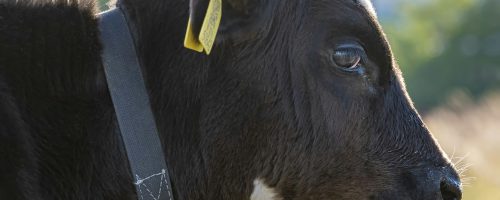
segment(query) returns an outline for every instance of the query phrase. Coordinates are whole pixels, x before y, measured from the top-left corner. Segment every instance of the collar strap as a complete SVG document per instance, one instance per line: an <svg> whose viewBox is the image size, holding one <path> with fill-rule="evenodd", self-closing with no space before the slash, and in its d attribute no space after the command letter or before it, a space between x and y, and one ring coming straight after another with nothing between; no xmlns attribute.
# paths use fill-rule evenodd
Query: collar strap
<svg viewBox="0 0 500 200"><path fill-rule="evenodd" d="M108 86L115 110L121 136L128 158L130 169L133 175L135 186L139 200L173 200L172 187L164 153L151 107L135 46L132 34L129 28L124 12L120 8L116 8L99 15L100 22L99 26L100 30L100 36L103 47L103 51L102 55L104 68Z"/></svg>

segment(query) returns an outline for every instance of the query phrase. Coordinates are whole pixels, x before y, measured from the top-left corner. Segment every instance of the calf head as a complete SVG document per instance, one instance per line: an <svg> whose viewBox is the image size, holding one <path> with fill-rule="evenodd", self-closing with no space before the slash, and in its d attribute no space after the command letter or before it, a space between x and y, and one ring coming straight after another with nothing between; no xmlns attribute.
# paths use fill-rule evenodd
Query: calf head
<svg viewBox="0 0 500 200"><path fill-rule="evenodd" d="M184 138L193 138L201 155L192 159L201 165L195 181L202 182L203 188L189 188L186 172L179 163L186 158L169 153L169 162L173 164L173 182L179 193L197 190L203 194L190 196L203 199L259 199L259 190L266 198L283 199L460 199L461 195L458 175L421 120L406 92L401 75L369 0L222 0L222 18L219 31L211 54L207 56L180 48L181 40L175 40L174 54L164 55L170 65L164 66L168 73L149 72L153 75L171 73L170 78L160 77L178 86L160 95L175 97L192 95L189 102L169 100L166 106L175 111L183 107L191 108L190 112L170 112L172 125L190 114L195 117L185 121L180 128L194 133L184 133ZM190 0L190 16L194 31L199 33L209 0ZM171 14L177 12L171 7L188 6L181 1L171 1L165 6ZM170 136L170 146L194 149L174 140L179 136ZM152 36L144 34L145 40L163 35L150 30ZM181 73L175 70L188 70L191 66L197 74ZM177 24L165 34L185 29ZM142 21L143 24L159 22L157 17ZM156 45L157 41L151 41L151 46L162 48L171 44ZM160 121L160 129L175 131L180 129L166 128ZM145 58L146 65L155 66L154 62ZM181 15L167 14L176 20ZM144 57L161 58L145 53ZM177 58L179 66L172 64Z"/></svg>
<svg viewBox="0 0 500 200"><path fill-rule="evenodd" d="M216 179L234 185L253 176L256 186L264 186L274 191L273 198L280 199L460 199L460 185L457 175L416 112L405 90L401 75L395 63L389 46L376 20L376 16L369 0L322 0L292 1L250 0L224 0L223 5L223 15L214 54L210 56L213 73L207 88L208 94L202 124L208 137L204 139L212 168L232 175ZM208 0L191 0L191 15L195 27L200 26L207 6Z"/></svg>

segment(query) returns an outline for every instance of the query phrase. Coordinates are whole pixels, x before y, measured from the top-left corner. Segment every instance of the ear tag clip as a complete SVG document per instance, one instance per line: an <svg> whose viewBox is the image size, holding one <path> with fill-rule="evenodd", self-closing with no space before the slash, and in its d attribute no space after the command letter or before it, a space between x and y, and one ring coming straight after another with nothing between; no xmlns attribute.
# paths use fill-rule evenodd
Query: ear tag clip
<svg viewBox="0 0 500 200"><path fill-rule="evenodd" d="M189 19L188 24L187 30L184 42L184 46L189 49L199 52L204 52L209 55L215 42L216 36L219 28L222 15L222 0L210 0L206 14L198 37L194 34L192 28L191 19Z"/></svg>

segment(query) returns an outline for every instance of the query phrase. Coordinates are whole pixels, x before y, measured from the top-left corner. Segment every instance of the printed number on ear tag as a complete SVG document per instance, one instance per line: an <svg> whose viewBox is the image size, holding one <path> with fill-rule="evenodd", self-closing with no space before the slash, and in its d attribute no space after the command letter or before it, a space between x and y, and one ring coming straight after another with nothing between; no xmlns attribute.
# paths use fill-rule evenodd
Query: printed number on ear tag
<svg viewBox="0 0 500 200"><path fill-rule="evenodd" d="M208 7L200 32L199 36L197 36L193 33L192 26L190 18L188 22L188 26L184 42L184 46L189 49L191 49L200 52L205 52L208 56L211 51L216 38L217 33L219 28L222 15L222 5L221 0L210 0Z"/></svg>

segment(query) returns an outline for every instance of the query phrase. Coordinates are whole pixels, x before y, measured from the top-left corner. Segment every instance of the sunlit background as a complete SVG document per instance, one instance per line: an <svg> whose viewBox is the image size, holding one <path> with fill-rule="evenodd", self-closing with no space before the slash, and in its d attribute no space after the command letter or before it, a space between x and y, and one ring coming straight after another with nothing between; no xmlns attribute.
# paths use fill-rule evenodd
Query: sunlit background
<svg viewBox="0 0 500 200"><path fill-rule="evenodd" d="M464 200L500 200L500 0L373 0L380 20L389 39L398 62L404 74L409 92L431 131L461 172L464 183Z"/></svg>
<svg viewBox="0 0 500 200"><path fill-rule="evenodd" d="M460 171L464 182L464 200L500 200L500 0L373 0L380 20L391 44L399 64L404 74L409 92L431 131ZM105 8L105 0L102 0L100 6Z"/></svg>

